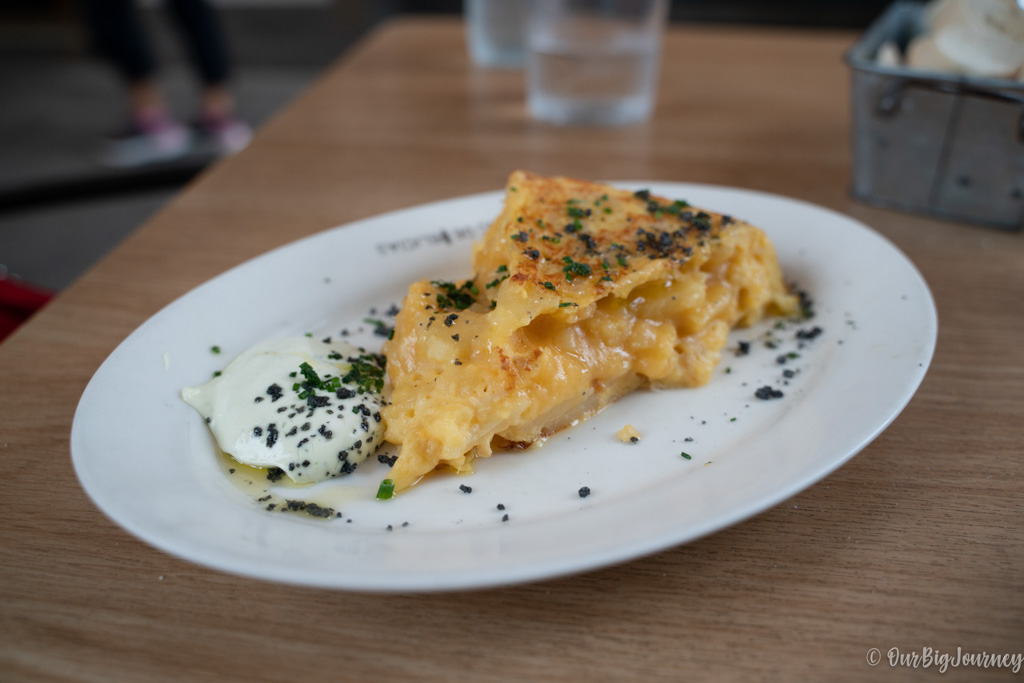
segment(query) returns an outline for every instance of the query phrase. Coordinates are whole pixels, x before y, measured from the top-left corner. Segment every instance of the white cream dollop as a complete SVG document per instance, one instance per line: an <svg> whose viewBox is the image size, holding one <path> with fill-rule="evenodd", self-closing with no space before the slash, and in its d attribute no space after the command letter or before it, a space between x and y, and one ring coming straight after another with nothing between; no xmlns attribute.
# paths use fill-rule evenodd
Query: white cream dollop
<svg viewBox="0 0 1024 683"><path fill-rule="evenodd" d="M365 377L384 377L378 358L345 342L296 337L266 341L240 354L217 377L202 386L183 388L181 397L204 417L221 449L243 464L263 468L279 467L291 480L301 483L314 482L350 473L380 445L384 430L381 414L384 399Z"/></svg>

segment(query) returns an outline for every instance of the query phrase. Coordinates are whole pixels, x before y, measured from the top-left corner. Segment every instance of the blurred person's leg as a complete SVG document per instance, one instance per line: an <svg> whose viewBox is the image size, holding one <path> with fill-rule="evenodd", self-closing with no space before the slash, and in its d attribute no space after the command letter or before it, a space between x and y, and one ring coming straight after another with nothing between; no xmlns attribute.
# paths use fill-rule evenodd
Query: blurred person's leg
<svg viewBox="0 0 1024 683"><path fill-rule="evenodd" d="M99 53L112 62L124 79L129 111L129 123L126 131L110 138L101 160L108 165L123 167L138 166L179 157L187 152L190 144L190 133L170 116L157 80L157 60L134 0L85 0L84 5L86 21Z"/></svg>
<svg viewBox="0 0 1024 683"><path fill-rule="evenodd" d="M207 0L168 0L169 8L189 48L196 71L202 82L200 97L199 128L216 153L229 153L239 150L249 142L251 135L249 127L236 116L234 98L228 85L231 74L226 36L217 13Z"/></svg>
<svg viewBox="0 0 1024 683"><path fill-rule="evenodd" d="M133 0L84 0L85 17L98 51L115 65L128 83L154 79L157 71L157 61L140 16Z"/></svg>

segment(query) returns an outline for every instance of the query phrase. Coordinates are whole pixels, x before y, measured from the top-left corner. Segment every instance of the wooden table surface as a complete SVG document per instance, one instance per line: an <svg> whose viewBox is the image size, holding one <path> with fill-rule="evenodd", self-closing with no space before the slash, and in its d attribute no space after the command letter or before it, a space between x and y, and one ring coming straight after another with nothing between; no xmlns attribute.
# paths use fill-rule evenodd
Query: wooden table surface
<svg viewBox="0 0 1024 683"><path fill-rule="evenodd" d="M561 129L534 123L524 113L522 73L475 70L467 63L461 26L452 20L407 19L384 25L356 47L258 135L252 147L211 169L0 347L0 448L6 472L0 480L0 680L428 679L603 680L616 678L826 680L939 676L935 669L870 668L867 650L1024 652L1024 350L1024 236L870 208L849 198L848 74L840 56L857 38L850 33L702 27L673 28L666 39L659 105L652 123L619 129ZM476 592L384 596L292 587L236 577L181 561L136 539L98 512L79 486L70 461L69 432L77 401L93 372L122 339L158 309L204 281L262 252L341 223L432 200L499 188L515 168L581 177L692 181L746 187L793 196L835 209L871 225L901 248L925 275L937 303L941 328L932 368L909 406L875 442L824 481L749 521L680 547L617 566L557 580ZM944 678L974 680L995 670L951 668Z"/></svg>

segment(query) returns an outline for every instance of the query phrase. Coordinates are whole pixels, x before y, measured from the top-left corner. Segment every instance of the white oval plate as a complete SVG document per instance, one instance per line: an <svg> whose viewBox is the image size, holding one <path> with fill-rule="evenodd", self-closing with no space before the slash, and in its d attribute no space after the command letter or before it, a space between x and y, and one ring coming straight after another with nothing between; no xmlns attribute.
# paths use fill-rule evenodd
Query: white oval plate
<svg viewBox="0 0 1024 683"><path fill-rule="evenodd" d="M551 437L542 448L480 460L473 476L434 476L392 501L377 501L374 495L387 467L368 460L353 475L318 485L323 496L337 502L344 519L321 520L266 511L228 481L203 420L178 398L181 387L202 383L240 351L266 338L311 332L324 337L349 328L359 343L380 348L364 317L384 318L389 304L400 303L410 282L424 277L454 279L469 276L471 246L501 209L502 193L475 195L394 212L320 233L253 259L202 285L160 311L127 338L96 372L79 402L71 437L72 460L82 485L100 509L138 538L177 556L224 571L293 584L371 591L422 591L476 588L548 578L621 562L698 538L768 509L826 476L871 442L903 409L923 379L934 349L938 324L930 292L916 269L894 246L865 226L841 214L792 199L738 189L689 184L623 182L618 186L641 189L751 221L769 233L786 275L814 297L817 315L811 322L733 331L729 347L751 341L751 354L741 357L727 350L711 384L698 389L635 393L582 424ZM639 445L623 444L614 434L629 423L643 434ZM817 325L825 331L800 349L794 332ZM767 384L784 391L782 400L757 400L753 391ZM780 343L767 349L760 336L771 331Z"/></svg>

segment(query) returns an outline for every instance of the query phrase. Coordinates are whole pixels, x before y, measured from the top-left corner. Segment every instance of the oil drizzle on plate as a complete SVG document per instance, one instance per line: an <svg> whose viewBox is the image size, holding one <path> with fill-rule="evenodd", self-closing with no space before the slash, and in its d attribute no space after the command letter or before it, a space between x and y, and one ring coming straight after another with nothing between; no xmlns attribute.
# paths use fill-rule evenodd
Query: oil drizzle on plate
<svg viewBox="0 0 1024 683"><path fill-rule="evenodd" d="M322 482L318 484L297 484L283 476L273 481L269 477L268 469L241 464L228 454L218 449L217 460L219 467L235 488L266 511L290 513L321 520L340 519L344 516L339 507L345 503L367 498L367 494L356 487L334 485L336 481ZM294 496L288 493L292 491L296 492Z"/></svg>

